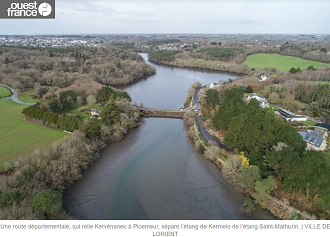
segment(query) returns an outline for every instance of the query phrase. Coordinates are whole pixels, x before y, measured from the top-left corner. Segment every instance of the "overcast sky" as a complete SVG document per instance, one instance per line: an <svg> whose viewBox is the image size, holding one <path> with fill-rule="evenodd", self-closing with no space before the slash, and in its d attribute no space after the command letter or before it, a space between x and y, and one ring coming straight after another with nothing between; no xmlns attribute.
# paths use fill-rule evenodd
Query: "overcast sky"
<svg viewBox="0 0 330 237"><path fill-rule="evenodd" d="M71 34L124 33L215 33L219 34L228 33L250 33L317 34L330 34L330 0L288 0L284 1L278 0L188 0L165 0L115 0L56 0L56 20L45 19L39 20L8 20L0 19L0 34Z"/></svg>

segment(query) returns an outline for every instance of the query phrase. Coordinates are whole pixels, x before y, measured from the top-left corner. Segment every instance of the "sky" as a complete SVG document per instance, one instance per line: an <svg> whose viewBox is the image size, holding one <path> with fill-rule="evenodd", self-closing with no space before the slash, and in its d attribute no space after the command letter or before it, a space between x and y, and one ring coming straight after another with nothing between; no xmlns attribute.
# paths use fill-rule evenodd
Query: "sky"
<svg viewBox="0 0 330 237"><path fill-rule="evenodd" d="M56 0L56 19L19 19L0 19L0 35L13 35L58 34L128 34L137 33L142 34L161 33L168 34L172 33L233 34L330 34L330 0L324 0L216 0L165 0L67 0Z"/></svg>

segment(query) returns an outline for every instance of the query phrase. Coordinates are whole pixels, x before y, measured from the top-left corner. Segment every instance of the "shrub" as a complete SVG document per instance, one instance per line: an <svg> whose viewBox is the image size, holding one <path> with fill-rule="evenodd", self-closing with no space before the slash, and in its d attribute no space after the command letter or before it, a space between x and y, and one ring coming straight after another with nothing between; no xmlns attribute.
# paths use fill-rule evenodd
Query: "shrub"
<svg viewBox="0 0 330 237"><path fill-rule="evenodd" d="M34 197L31 205L36 213L41 216L47 216L55 214L61 210L62 204L62 195L59 193L51 189L48 189L38 194Z"/></svg>
<svg viewBox="0 0 330 237"><path fill-rule="evenodd" d="M255 211L256 207L255 209L255 205L253 199L250 197L248 196L244 198L243 204L247 213L251 213Z"/></svg>
<svg viewBox="0 0 330 237"><path fill-rule="evenodd" d="M205 147L200 143L198 147L199 152L203 154L204 154L205 150Z"/></svg>
<svg viewBox="0 0 330 237"><path fill-rule="evenodd" d="M96 121L92 119L90 119L83 125L82 130L85 134L86 138L90 139L94 139L98 138L101 134L101 124Z"/></svg>
<svg viewBox="0 0 330 237"><path fill-rule="evenodd" d="M21 200L22 196L20 191L18 190L12 190L14 191L9 191L2 194L0 201L0 207L7 207L13 205L15 203L17 204L21 202Z"/></svg>
<svg viewBox="0 0 330 237"><path fill-rule="evenodd" d="M251 85L249 85L246 87L246 91L244 92L249 93L253 93L253 89L252 89Z"/></svg>

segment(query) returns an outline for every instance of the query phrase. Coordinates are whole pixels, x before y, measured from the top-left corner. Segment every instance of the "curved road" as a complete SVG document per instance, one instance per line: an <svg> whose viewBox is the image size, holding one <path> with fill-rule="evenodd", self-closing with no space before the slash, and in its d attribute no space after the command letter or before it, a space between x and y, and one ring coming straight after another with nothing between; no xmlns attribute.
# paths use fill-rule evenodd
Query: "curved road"
<svg viewBox="0 0 330 237"><path fill-rule="evenodd" d="M197 114L197 119L200 129L200 131L202 135L206 141L214 141L220 148L230 152L233 150L223 144L219 138L208 133L206 129L205 129L199 116ZM194 97L193 107L194 107L196 112L200 112L200 105L199 101L198 92L203 88L208 87L206 86L202 86L198 88L197 88L195 92Z"/></svg>
<svg viewBox="0 0 330 237"><path fill-rule="evenodd" d="M4 98L0 98L0 100L3 99L11 100L12 101L19 104L24 105L34 105L34 103L26 103L19 100L18 96L18 92L13 88L9 86L2 84L0 84L0 86L4 87L11 91L11 96Z"/></svg>
<svg viewBox="0 0 330 237"><path fill-rule="evenodd" d="M324 119L324 123L316 123L315 126L323 127L324 128L328 130L329 132L330 130L330 126L328 117L323 114L321 115Z"/></svg>

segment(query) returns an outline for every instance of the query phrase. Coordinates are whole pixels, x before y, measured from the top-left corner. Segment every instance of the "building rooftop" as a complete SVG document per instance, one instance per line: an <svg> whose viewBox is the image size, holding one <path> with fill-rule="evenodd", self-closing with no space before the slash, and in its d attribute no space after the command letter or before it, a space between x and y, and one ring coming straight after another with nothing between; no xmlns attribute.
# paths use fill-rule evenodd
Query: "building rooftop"
<svg viewBox="0 0 330 237"><path fill-rule="evenodd" d="M285 109L280 109L279 112L282 112L288 115L289 116L295 116L297 115Z"/></svg>
<svg viewBox="0 0 330 237"><path fill-rule="evenodd" d="M312 133L310 133L306 131L299 131L298 133L300 134L304 141L305 141L317 147L320 147L324 141L325 140L321 137L317 136Z"/></svg>
<svg viewBox="0 0 330 237"><path fill-rule="evenodd" d="M326 132L320 129L316 128L315 128L312 134L319 137L323 138L323 136L324 136Z"/></svg>

